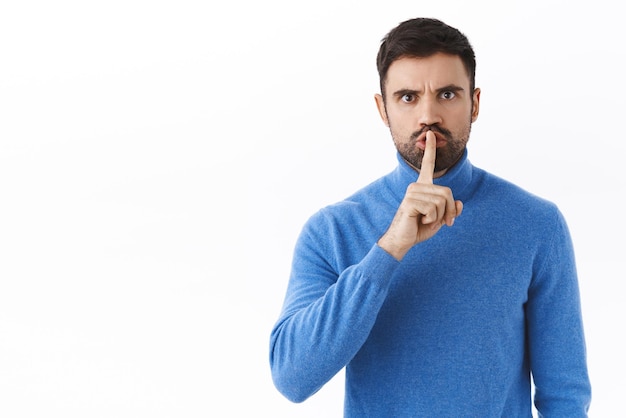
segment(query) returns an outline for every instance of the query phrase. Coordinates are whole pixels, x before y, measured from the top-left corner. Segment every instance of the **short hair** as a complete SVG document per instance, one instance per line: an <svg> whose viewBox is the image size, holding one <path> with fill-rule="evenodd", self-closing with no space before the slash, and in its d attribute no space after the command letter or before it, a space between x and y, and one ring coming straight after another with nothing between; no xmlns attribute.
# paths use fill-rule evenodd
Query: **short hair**
<svg viewBox="0 0 626 418"><path fill-rule="evenodd" d="M428 57L437 53L441 53L459 56L464 64L470 83L470 92L474 92L475 84L475 74L476 64L474 51L467 37L457 29L446 24L438 19L428 18L414 18L401 23L389 32L382 40L377 56L377 67L379 75L381 94L385 97L384 91L388 69L395 60L406 57Z"/></svg>

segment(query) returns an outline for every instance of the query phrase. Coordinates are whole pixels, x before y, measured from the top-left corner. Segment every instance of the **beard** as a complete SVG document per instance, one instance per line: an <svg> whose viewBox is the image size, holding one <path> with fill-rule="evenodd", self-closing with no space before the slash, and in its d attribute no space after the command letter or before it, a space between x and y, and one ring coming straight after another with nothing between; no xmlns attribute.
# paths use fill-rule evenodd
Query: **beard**
<svg viewBox="0 0 626 418"><path fill-rule="evenodd" d="M471 129L471 121L458 137L454 137L450 131L437 125L433 125L427 126L418 131L412 133L408 139L401 138L390 128L393 140L397 150L405 161L418 170L421 169L424 151L417 146L417 140L421 135L430 130L438 133L446 139L446 144L436 149L436 158L434 171L436 172L448 169L458 162L462 156L468 142Z"/></svg>

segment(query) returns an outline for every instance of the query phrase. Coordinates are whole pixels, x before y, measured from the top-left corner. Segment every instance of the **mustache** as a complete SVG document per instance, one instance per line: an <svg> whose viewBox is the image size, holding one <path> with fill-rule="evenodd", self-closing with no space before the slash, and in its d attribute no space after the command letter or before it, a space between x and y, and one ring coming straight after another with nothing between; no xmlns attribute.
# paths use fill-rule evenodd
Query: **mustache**
<svg viewBox="0 0 626 418"><path fill-rule="evenodd" d="M442 135L447 138L451 138L451 132L448 130L444 128L440 127L436 125L428 125L430 126L426 126L419 130L414 132L411 136L410 139L414 141L421 135L426 133L427 131L431 131L440 133Z"/></svg>

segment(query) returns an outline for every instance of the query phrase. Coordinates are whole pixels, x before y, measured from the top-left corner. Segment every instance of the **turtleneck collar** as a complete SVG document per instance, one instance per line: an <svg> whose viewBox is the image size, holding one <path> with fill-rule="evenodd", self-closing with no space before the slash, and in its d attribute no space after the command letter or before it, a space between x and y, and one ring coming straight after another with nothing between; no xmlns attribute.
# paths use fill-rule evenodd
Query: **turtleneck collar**
<svg viewBox="0 0 626 418"><path fill-rule="evenodd" d="M455 199L463 200L467 200L472 189L468 187L472 180L473 167L468 158L468 152L466 148L461 159L442 176L433 180L434 184L448 187L451 189ZM403 197L409 183L416 181L420 174L406 162L398 152L397 154L398 166L390 175L390 181L395 193L399 194L400 201Z"/></svg>

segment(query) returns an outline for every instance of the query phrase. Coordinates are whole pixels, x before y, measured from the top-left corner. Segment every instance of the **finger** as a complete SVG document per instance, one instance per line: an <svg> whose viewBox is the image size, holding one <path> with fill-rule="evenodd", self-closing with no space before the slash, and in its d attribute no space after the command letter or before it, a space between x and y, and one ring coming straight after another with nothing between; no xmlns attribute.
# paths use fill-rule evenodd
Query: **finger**
<svg viewBox="0 0 626 418"><path fill-rule="evenodd" d="M417 182L424 184L433 184L433 179L436 155L436 140L435 135L431 130L426 133L425 147L424 154L422 159L421 168L419 172L419 176Z"/></svg>
<svg viewBox="0 0 626 418"><path fill-rule="evenodd" d="M461 213L463 209L463 204L460 200L456 200L455 202L454 200L454 205L453 210L449 211L450 212L446 214L446 219L445 221L448 226L452 226L453 225L455 220Z"/></svg>
<svg viewBox="0 0 626 418"><path fill-rule="evenodd" d="M463 205L462 201L458 200L456 201L455 202L457 214L456 216L458 217L462 212L463 208Z"/></svg>
<svg viewBox="0 0 626 418"><path fill-rule="evenodd" d="M422 198L413 202L414 206L413 208L421 224L428 224L439 221L440 223L443 211L439 206L439 201L438 203L436 197L432 199L426 198Z"/></svg>

